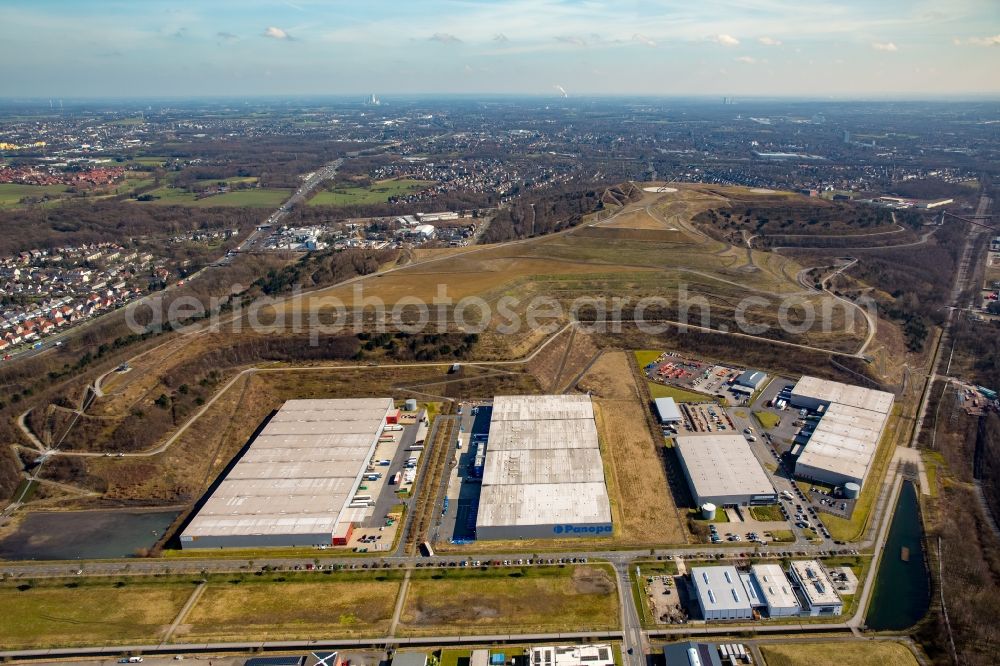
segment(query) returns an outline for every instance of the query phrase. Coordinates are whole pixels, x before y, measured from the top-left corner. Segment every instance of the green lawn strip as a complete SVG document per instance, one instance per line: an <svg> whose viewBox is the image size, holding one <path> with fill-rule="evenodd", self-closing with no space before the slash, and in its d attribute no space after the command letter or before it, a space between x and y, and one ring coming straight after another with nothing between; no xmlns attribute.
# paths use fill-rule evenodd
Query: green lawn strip
<svg viewBox="0 0 1000 666"><path fill-rule="evenodd" d="M752 413L758 422L766 431L777 427L780 421L780 417L772 412L762 411L756 411Z"/></svg>
<svg viewBox="0 0 1000 666"><path fill-rule="evenodd" d="M756 506L749 507L749 511L754 518L759 521L784 521L785 519L782 515L780 506L776 504L772 505Z"/></svg>
<svg viewBox="0 0 1000 666"><path fill-rule="evenodd" d="M718 402L714 397L672 386L668 386L647 380L647 384L649 388L650 394L653 399L664 397L673 397L676 402L685 402L702 403L714 401Z"/></svg>

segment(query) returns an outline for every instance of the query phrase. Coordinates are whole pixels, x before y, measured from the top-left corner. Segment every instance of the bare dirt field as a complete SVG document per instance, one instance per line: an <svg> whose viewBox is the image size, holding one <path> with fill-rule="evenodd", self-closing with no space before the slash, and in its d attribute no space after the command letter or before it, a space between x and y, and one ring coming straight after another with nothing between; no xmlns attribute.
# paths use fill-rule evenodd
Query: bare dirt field
<svg viewBox="0 0 1000 666"><path fill-rule="evenodd" d="M539 567L496 571L459 571L445 570L428 577L414 577L410 582L398 633L405 635L452 633L538 632L601 630L618 626L617 596L613 574L605 567L579 566L570 568Z"/></svg>
<svg viewBox="0 0 1000 666"><path fill-rule="evenodd" d="M684 543L685 534L668 488L663 460L647 424L646 407L640 402L639 394L626 352L606 352L581 381L581 388L592 387L595 396L596 414L606 472L606 479L611 499L616 542L632 545Z"/></svg>

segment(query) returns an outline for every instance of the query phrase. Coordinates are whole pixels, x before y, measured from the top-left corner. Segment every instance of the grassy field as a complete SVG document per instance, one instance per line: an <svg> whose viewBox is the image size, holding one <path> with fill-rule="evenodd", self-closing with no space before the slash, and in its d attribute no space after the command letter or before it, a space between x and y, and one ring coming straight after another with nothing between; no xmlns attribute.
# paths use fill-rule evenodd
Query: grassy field
<svg viewBox="0 0 1000 666"><path fill-rule="evenodd" d="M120 642L157 642L195 588L189 583L131 583L118 588L112 580L97 582L81 581L77 588L78 581L46 582L21 591L11 581L0 587L0 643L6 649L57 646L97 645Z"/></svg>
<svg viewBox="0 0 1000 666"><path fill-rule="evenodd" d="M792 644L770 645L761 645L760 649L768 666L841 666L847 664L854 666L916 666L918 662L908 648L899 643L887 641L875 641L859 640L847 642L808 643L798 642Z"/></svg>
<svg viewBox="0 0 1000 666"><path fill-rule="evenodd" d="M63 185L25 185L13 183L0 183L0 208L17 206L22 198L29 197L57 196L66 192L67 187Z"/></svg>
<svg viewBox="0 0 1000 666"><path fill-rule="evenodd" d="M139 203L162 205L177 205L195 207L257 207L276 208L286 201L293 191L289 189L267 188L259 188L244 190L239 190L201 198L196 198L196 194L184 191L183 189L164 186L150 191L148 194L158 198L151 201Z"/></svg>
<svg viewBox="0 0 1000 666"><path fill-rule="evenodd" d="M377 580L372 576L342 578L337 575L327 577L317 573L315 582L257 582L251 579L238 584L223 582L210 584L184 619L172 638L177 641L200 640L231 641L237 640L304 639L331 636L384 635L388 630L400 585L400 573L382 574L387 580Z"/></svg>
<svg viewBox="0 0 1000 666"><path fill-rule="evenodd" d="M771 533L772 537L772 541L786 543L795 541L795 535L793 531L789 530L772 530Z"/></svg>
<svg viewBox="0 0 1000 666"><path fill-rule="evenodd" d="M764 429L768 430L777 426L780 420L779 416L771 412L761 411L756 411L752 413L756 419Z"/></svg>
<svg viewBox="0 0 1000 666"><path fill-rule="evenodd" d="M753 506L749 509L751 514L756 520L763 521L780 521L785 519L782 516L780 506L775 504L776 505L758 506Z"/></svg>
<svg viewBox="0 0 1000 666"><path fill-rule="evenodd" d="M132 161L138 164L146 166L162 166L167 161L168 157L156 156L145 156L141 157L137 157Z"/></svg>
<svg viewBox="0 0 1000 666"><path fill-rule="evenodd" d="M647 380L650 394L653 399L664 397L673 397L677 403L700 403L716 401L714 397L699 393L682 389L677 387L663 385L658 383Z"/></svg>
<svg viewBox="0 0 1000 666"><path fill-rule="evenodd" d="M440 570L415 573L410 582L397 634L404 635L455 633L538 632L601 630L618 627L618 604L614 576L610 568L602 566L578 566L574 567L531 567L505 572L473 570Z"/></svg>
<svg viewBox="0 0 1000 666"><path fill-rule="evenodd" d="M638 398L638 391L626 352L610 352L604 354L580 381L580 388L591 392L594 397L596 417L605 468L605 476L611 502L615 542L622 544L683 543L685 536L668 488L664 466L659 450L661 446L653 437L647 425L646 407Z"/></svg>
<svg viewBox="0 0 1000 666"><path fill-rule="evenodd" d="M652 363L663 353L656 350L636 350L634 353L637 363L640 368L643 368Z"/></svg>
<svg viewBox="0 0 1000 666"><path fill-rule="evenodd" d="M367 187L356 186L348 187L337 187L331 190L321 190L309 200L308 205L315 206L337 206L364 205L385 203L392 197L423 189L434 182L430 181L407 179L395 179L390 180L379 181Z"/></svg>
<svg viewBox="0 0 1000 666"><path fill-rule="evenodd" d="M439 666L459 666L460 662L464 666L468 666L472 651L471 649L443 649L441 652Z"/></svg>

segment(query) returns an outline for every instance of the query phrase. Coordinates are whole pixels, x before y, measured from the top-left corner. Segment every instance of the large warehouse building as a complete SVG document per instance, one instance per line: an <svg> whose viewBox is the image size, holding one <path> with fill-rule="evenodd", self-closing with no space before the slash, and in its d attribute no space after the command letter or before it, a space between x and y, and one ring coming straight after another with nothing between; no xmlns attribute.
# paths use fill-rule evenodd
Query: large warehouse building
<svg viewBox="0 0 1000 666"><path fill-rule="evenodd" d="M494 398L478 512L476 532L479 539L513 539L601 535L610 536L612 532L611 515L592 404L588 395L551 395L547 396L499 396Z"/></svg>
<svg viewBox="0 0 1000 666"><path fill-rule="evenodd" d="M849 385L804 375L791 391L791 402L793 406L817 412L820 417L811 432L807 428L800 436L806 445L796 461L795 473L799 476L834 485L841 485L851 482L862 485L868 473L893 406L893 394L886 392Z"/></svg>
<svg viewBox="0 0 1000 666"><path fill-rule="evenodd" d="M288 401L277 412L182 532L180 539L183 548L253 547L330 545L339 524L361 518L351 505L387 420L394 420L397 412L390 397L366 399L313 399Z"/></svg>
<svg viewBox="0 0 1000 666"><path fill-rule="evenodd" d="M744 437L738 434L711 434L707 435L688 435L675 437L675 447L696 504L712 503L718 506L745 506L777 503L777 493Z"/></svg>

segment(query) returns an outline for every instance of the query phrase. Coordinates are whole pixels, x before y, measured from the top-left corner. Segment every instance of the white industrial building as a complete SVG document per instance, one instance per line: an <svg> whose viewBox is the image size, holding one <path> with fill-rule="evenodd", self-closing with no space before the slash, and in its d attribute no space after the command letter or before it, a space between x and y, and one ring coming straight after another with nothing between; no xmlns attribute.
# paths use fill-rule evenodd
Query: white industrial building
<svg viewBox="0 0 1000 666"><path fill-rule="evenodd" d="M891 393L841 383L804 375L792 389L790 401L793 406L817 412L820 418L811 431L807 427L799 437L804 443L804 450L796 459L795 475L833 485L852 483L862 485L869 471L893 406L893 397Z"/></svg>
<svg viewBox="0 0 1000 666"><path fill-rule="evenodd" d="M613 650L609 644L588 644L584 645L532 647L530 653L530 666L614 666L615 662Z"/></svg>
<svg viewBox="0 0 1000 666"><path fill-rule="evenodd" d="M368 510L351 506L388 417L397 413L391 398L368 398L364 399L312 399L287 401L271 419L181 533L182 548L203 548L330 545L339 525L363 519Z"/></svg>
<svg viewBox="0 0 1000 666"><path fill-rule="evenodd" d="M486 452L476 529L478 539L511 539L579 536L610 536L612 532L610 505L605 482L592 403L588 395L551 395L547 396L499 396L494 399Z"/></svg>
<svg viewBox="0 0 1000 666"><path fill-rule="evenodd" d="M767 610L769 617L781 617L798 615L802 610L788 578L778 564L756 564L751 567L752 579Z"/></svg>
<svg viewBox="0 0 1000 666"><path fill-rule="evenodd" d="M839 615L842 611L843 603L837 592L831 579L818 560L807 560L803 561L792 561L790 569L791 579L801 589L803 597L806 603L806 611L810 616L827 615Z"/></svg>
<svg viewBox="0 0 1000 666"><path fill-rule="evenodd" d="M742 577L734 566L730 566L691 567L691 577L699 607L705 620L752 619L753 611L747 588L749 577Z"/></svg>
<svg viewBox="0 0 1000 666"><path fill-rule="evenodd" d="M675 447L697 507L709 503L724 507L769 504L777 503L777 494L767 475L744 437L739 434L714 434L685 435L675 437Z"/></svg>
<svg viewBox="0 0 1000 666"><path fill-rule="evenodd" d="M660 423L665 424L680 423L682 420L682 415L673 397L661 397L654 400L655 406Z"/></svg>

